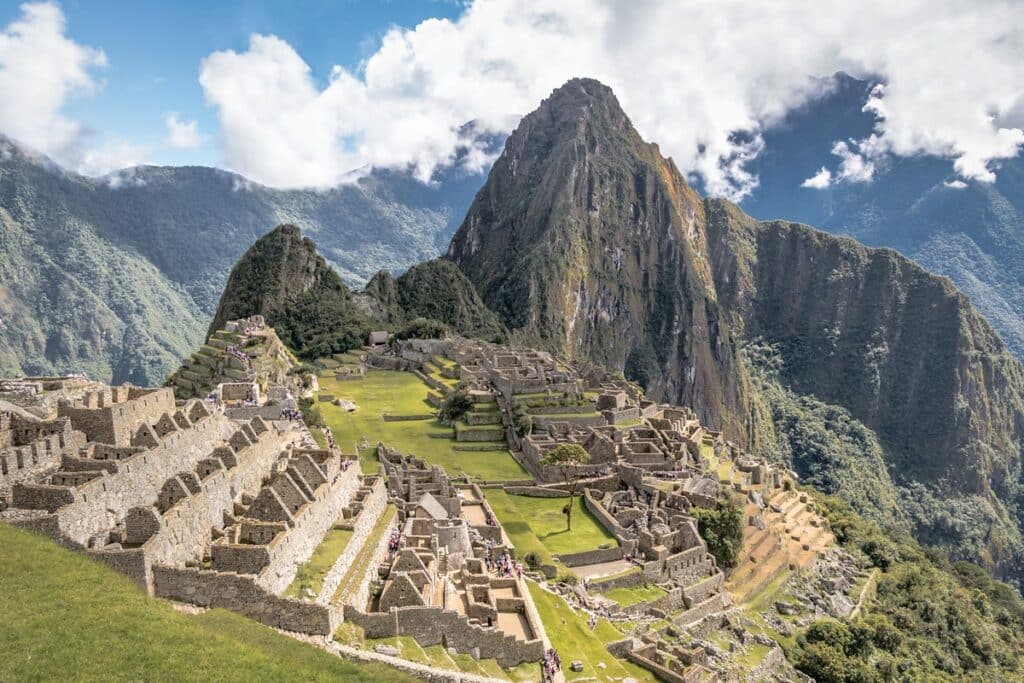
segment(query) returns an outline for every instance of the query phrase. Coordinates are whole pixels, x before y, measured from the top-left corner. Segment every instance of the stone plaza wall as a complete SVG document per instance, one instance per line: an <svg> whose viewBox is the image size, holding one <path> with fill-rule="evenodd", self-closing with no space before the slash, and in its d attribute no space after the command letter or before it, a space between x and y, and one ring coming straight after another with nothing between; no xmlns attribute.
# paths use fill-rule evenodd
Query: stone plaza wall
<svg viewBox="0 0 1024 683"><path fill-rule="evenodd" d="M611 562L622 559L623 555L623 551L622 547L616 544L614 548L598 549L576 553L558 555L557 558L561 563L568 567L574 567Z"/></svg>
<svg viewBox="0 0 1024 683"><path fill-rule="evenodd" d="M152 568L154 592L156 596L205 607L220 607L246 616L269 626L288 631L316 635L329 636L342 621L341 611L319 604L279 597L256 584L254 577L190 568L175 568L157 565Z"/></svg>
<svg viewBox="0 0 1024 683"><path fill-rule="evenodd" d="M405 635L411 637L424 648L437 644L480 659L496 659L499 665L507 668L516 666L524 662L541 661L544 653L544 642L538 638L527 641L522 641L497 629L488 629L471 623L464 617L453 611L433 606L418 606L395 608L387 613L369 615L348 605L345 609L345 619L365 629L367 637L374 638ZM530 620L528 611L525 616Z"/></svg>

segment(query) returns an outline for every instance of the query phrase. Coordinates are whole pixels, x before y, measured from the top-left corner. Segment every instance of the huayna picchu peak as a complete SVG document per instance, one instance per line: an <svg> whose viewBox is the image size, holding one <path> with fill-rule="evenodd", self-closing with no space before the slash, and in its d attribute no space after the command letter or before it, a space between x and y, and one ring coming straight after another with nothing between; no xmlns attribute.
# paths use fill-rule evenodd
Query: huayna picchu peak
<svg viewBox="0 0 1024 683"><path fill-rule="evenodd" d="M201 7L27 0L0 22L0 586L0 681L344 681L386 683L1024 683L1024 294L1024 27L1012 2L832 5L640 2L315 3L314 11L237 0Z"/></svg>

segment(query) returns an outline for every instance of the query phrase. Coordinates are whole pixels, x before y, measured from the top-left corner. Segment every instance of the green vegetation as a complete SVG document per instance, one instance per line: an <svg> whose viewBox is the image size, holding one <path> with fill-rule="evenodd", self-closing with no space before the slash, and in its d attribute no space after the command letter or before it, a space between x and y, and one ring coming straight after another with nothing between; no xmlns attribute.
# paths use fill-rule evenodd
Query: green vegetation
<svg viewBox="0 0 1024 683"><path fill-rule="evenodd" d="M224 681L410 681L409 677L387 667L356 664L279 634L269 628L229 612L215 609L195 616L178 613L165 602L147 597L130 579L85 556L59 547L49 540L0 524L0 543L5 548L4 565L0 577L0 634L6 651L0 663L0 680L51 680L162 681L201 680Z"/></svg>
<svg viewBox="0 0 1024 683"><path fill-rule="evenodd" d="M420 317L412 320L405 324L396 331L395 336L398 340L414 338L421 339L441 338L447 336L449 330L445 324L435 320Z"/></svg>
<svg viewBox="0 0 1024 683"><path fill-rule="evenodd" d="M412 373L383 371L370 369L363 380L336 381L331 374L320 377L320 392L351 400L358 406L354 413L350 413L328 403L318 403L327 424L332 430L337 444L347 453L358 452L364 472L371 473L377 470L376 446L379 440L403 453L410 453L430 463L440 465L453 477L466 475L478 480L506 481L527 479L528 475L507 451L489 451L455 450L452 428L443 424L436 418L400 421L385 421L383 415L401 416L432 415L435 409L426 400L429 388ZM468 442L460 447L473 447Z"/></svg>
<svg viewBox="0 0 1024 683"><path fill-rule="evenodd" d="M617 544L614 538L584 506L582 497L575 497L572 502L577 518L576 527L570 532L565 528L563 508L570 502L568 498L546 498L511 495L500 489L486 489L484 493L495 514L516 548L518 554L536 553L544 564L552 564L551 555L577 553Z"/></svg>
<svg viewBox="0 0 1024 683"><path fill-rule="evenodd" d="M376 299L384 311L384 317L395 325L409 324L414 326L399 333L399 338L411 337L430 338L442 336L448 328L464 336L499 342L504 340L506 332L496 315L484 305L473 286L454 263L443 259L435 259L414 265L396 279L384 271L377 273L367 285L365 292Z"/></svg>
<svg viewBox="0 0 1024 683"><path fill-rule="evenodd" d="M299 566L294 580L286 590L284 595L290 597L304 597L304 591L309 590L315 595L319 594L323 585L323 579L342 553L353 535L352 530L340 529L331 529L327 533L308 561Z"/></svg>
<svg viewBox="0 0 1024 683"><path fill-rule="evenodd" d="M825 403L811 396L801 396L786 388L781 378L784 362L776 347L762 342L747 344L744 350L755 386L770 415L765 428L764 452L781 459L798 473L802 481L823 492L837 495L851 502L863 516L896 530L906 531L906 517L900 508L896 488L888 473L882 448L875 433L841 407Z"/></svg>
<svg viewBox="0 0 1024 683"><path fill-rule="evenodd" d="M861 617L849 623L825 619L816 621L796 642L789 653L796 666L823 683L865 681L1003 681L1024 679L1024 600L1010 587L989 577L981 568L966 562L951 564L909 540L898 542L885 534L877 524L860 518L842 499L819 496L839 543L879 570L874 595L867 595Z"/></svg>
<svg viewBox="0 0 1024 683"><path fill-rule="evenodd" d="M449 423L453 423L461 418L474 407L473 400L465 389L460 389L450 392L443 400L439 411L439 415L442 420Z"/></svg>
<svg viewBox="0 0 1024 683"><path fill-rule="evenodd" d="M579 467L587 464L590 460L590 455L583 447L577 444L562 443L546 453L539 463L544 466L557 468L561 474L567 488L570 499L574 498L580 477ZM568 503L564 508L568 531L572 530L572 513L574 505Z"/></svg>
<svg viewBox="0 0 1024 683"><path fill-rule="evenodd" d="M587 618L574 611L560 596L547 592L530 580L528 587L552 646L560 653L563 665L563 672L567 680L584 679L606 682L619 681L629 676L640 681L656 681L652 674L641 668L614 657L605 649L606 644L621 640L624 635L606 620L600 619L592 631L587 623ZM574 658L584 661L584 671L572 672L568 665ZM598 667L603 662L604 668Z"/></svg>
<svg viewBox="0 0 1024 683"><path fill-rule="evenodd" d="M644 602L649 602L665 596L666 592L661 588L652 584L648 584L627 588L619 587L603 593L604 596L617 602L623 608Z"/></svg>
<svg viewBox="0 0 1024 683"><path fill-rule="evenodd" d="M707 544L708 550L716 559L719 566L724 568L736 566L742 546L744 521L742 506L730 497L718 499L714 508L709 509L697 507L692 508L690 512L697 519L699 533Z"/></svg>
<svg viewBox="0 0 1024 683"><path fill-rule="evenodd" d="M212 334L230 320L259 314L264 316L285 344L301 357L310 360L359 347L364 343L373 324L354 302L352 295L339 276L317 252L315 244L294 226L282 225L262 237L251 246L232 269L208 334Z"/></svg>

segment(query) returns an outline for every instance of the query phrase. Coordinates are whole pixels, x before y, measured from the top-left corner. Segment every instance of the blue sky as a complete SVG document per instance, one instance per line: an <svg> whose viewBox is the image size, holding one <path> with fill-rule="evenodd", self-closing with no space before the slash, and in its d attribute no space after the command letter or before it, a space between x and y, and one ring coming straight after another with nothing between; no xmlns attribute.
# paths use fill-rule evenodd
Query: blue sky
<svg viewBox="0 0 1024 683"><path fill-rule="evenodd" d="M505 134L555 88L575 77L595 77L612 88L637 129L711 193L739 200L758 186L751 162L761 153L765 132L792 111L825 94L830 76L839 70L882 83L865 107L876 123L870 135L835 141L830 158L803 184L820 190L836 183L870 183L885 157L927 154L947 158L961 182L994 182L1000 159L1016 156L1024 144L1024 21L1018 0L863 0L857 3L780 0L770 3L737 3L706 0L476 0L433 2L427 0L171 2L112 0L0 0L0 133L41 152L70 169L95 176L137 163L217 165L275 187L328 187L352 180L353 170L381 167L409 170L424 181L458 157L478 171L489 164L488 152L463 127L472 120L476 131Z"/></svg>
<svg viewBox="0 0 1024 683"><path fill-rule="evenodd" d="M157 146L167 133L163 116L174 111L184 120L196 120L205 139L201 148L183 150L160 147L151 160L158 163L217 165L219 158L214 136L218 126L216 111L206 104L198 80L200 61L213 51L229 49L243 51L252 33L277 35L292 45L312 68L314 77L322 84L335 64L353 69L376 50L384 32L395 25L411 28L428 17L455 17L462 11L461 2L438 0L298 0L273 2L259 0L221 1L182 0L170 3L146 0L62 0L59 4L67 19L67 34L77 43L103 50L109 64L96 72L101 88L91 95L69 99L66 113L100 136L122 137L135 143ZM21 1L0 0L0 25L6 25L19 16Z"/></svg>

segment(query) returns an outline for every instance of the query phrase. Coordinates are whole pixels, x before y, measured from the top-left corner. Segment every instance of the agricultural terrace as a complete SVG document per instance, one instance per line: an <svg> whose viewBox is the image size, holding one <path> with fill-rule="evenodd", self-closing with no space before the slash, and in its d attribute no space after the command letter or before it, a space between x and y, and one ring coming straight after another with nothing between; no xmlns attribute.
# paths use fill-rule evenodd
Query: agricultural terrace
<svg viewBox="0 0 1024 683"><path fill-rule="evenodd" d="M455 442L453 429L433 417L435 410L426 399L430 388L412 373L368 369L364 379L337 380L331 372L324 372L319 379L320 393L355 402L357 409L351 413L328 402L318 404L325 422L331 428L336 442L344 452L358 452L364 473L375 473L378 463L375 447L379 441L406 454L412 454L431 464L442 466L451 477L467 476L479 481L510 481L528 479L528 475L507 450L487 450L487 446ZM393 421L384 417L421 417L417 419Z"/></svg>

